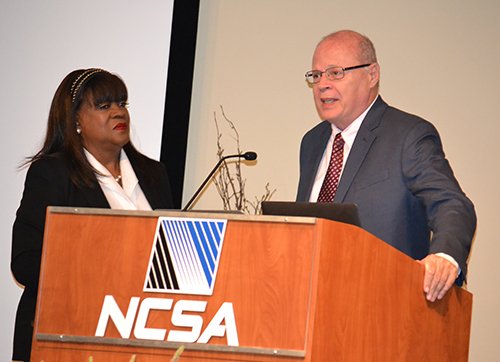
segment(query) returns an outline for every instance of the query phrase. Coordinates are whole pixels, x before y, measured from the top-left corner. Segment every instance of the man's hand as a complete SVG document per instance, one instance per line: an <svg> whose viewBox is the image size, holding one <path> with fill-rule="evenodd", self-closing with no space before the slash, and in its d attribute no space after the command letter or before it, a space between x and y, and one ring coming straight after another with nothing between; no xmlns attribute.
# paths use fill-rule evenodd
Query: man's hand
<svg viewBox="0 0 500 362"><path fill-rule="evenodd" d="M452 286L458 276L458 268L445 258L434 254L431 254L418 262L425 266L425 272L423 288L426 295L426 300L433 302L444 297L446 293Z"/></svg>

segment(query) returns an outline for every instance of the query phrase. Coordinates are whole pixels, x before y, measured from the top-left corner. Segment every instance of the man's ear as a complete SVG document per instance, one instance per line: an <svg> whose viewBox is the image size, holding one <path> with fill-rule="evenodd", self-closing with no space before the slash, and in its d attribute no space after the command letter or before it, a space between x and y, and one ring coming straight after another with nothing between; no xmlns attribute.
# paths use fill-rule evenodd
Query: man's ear
<svg viewBox="0 0 500 362"><path fill-rule="evenodd" d="M369 66L370 83L371 87L376 87L377 83L378 84L380 76L380 67L378 63L374 63Z"/></svg>

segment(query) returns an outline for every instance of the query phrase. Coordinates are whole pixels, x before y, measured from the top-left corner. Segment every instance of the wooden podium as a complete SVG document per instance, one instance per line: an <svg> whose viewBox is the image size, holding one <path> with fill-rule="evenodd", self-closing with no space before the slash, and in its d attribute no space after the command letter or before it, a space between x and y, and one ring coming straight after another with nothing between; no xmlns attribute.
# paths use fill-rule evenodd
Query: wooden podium
<svg viewBox="0 0 500 362"><path fill-rule="evenodd" d="M128 362L134 354L137 362L169 362L179 346L185 346L179 361L419 361L467 361L471 320L472 294L454 286L442 300L432 303L426 301L422 289L424 269L420 264L358 227L322 219L308 218L158 211L142 212L52 207L48 211L31 362L88 361ZM160 243L166 244L163 236L158 235L159 226L168 223L196 223L205 220L227 223L217 230L224 236L221 250L212 253L217 263L209 266L213 272L212 290L202 295L175 288L175 282L160 281L161 270L171 270L173 254L169 257L167 248L156 249ZM174 288L168 291L158 289L159 283ZM154 264L158 254L164 261ZM182 275L187 270L173 270ZM146 279L152 274L156 282Z"/></svg>

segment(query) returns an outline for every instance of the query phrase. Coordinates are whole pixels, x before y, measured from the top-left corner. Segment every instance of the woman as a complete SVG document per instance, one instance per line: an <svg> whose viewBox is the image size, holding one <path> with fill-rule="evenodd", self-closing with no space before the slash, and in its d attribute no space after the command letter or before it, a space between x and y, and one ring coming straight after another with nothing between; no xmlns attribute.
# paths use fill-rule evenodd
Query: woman
<svg viewBox="0 0 500 362"><path fill-rule="evenodd" d="M102 69L93 68L71 72L60 84L52 101L45 140L42 149L25 163L30 165L26 178L23 195L13 228L11 267L14 276L25 288L18 307L14 337L14 360L29 361L37 296L46 210L47 206L65 206L147 210L173 208L170 187L165 166L140 154L133 146L129 137L130 120L126 102L128 98L126 86L120 78Z"/></svg>

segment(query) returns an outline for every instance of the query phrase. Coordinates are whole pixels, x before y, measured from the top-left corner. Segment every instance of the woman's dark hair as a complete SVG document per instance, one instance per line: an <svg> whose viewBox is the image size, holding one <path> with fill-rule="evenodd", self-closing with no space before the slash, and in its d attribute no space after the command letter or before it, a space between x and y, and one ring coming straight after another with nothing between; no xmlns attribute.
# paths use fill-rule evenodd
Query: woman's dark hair
<svg viewBox="0 0 500 362"><path fill-rule="evenodd" d="M127 88L121 78L104 70L96 68L74 70L65 77L57 89L52 102L49 114L46 134L42 149L27 160L26 165L46 156L61 156L67 161L71 179L79 187L86 185L90 187L97 187L95 171L86 158L81 138L77 131L77 115L84 102L89 102L94 105L116 102L126 102L128 98ZM129 141L125 148L128 153L139 153Z"/></svg>

